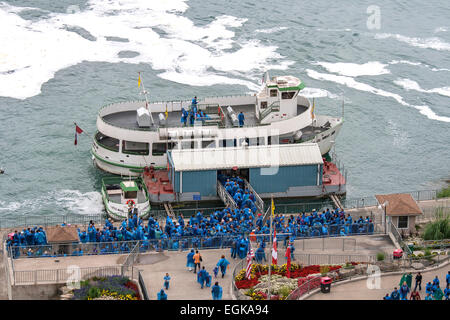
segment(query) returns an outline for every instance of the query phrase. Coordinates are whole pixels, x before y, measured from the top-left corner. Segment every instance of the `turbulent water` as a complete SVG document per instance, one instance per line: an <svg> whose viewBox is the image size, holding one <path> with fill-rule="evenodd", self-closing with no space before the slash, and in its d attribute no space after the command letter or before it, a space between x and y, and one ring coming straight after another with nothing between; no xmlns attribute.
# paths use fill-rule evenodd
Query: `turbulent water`
<svg viewBox="0 0 450 320"><path fill-rule="evenodd" d="M344 126L336 142L335 150L348 172L348 198L384 193L438 188L449 175L450 147L450 3L438 0L376 1L376 8L373 1L255 1L149 0L29 1L0 1L0 165L7 173L0 176L0 217L72 213L87 214L101 212L100 179L103 174L93 167L89 150L99 108L104 104L131 99L141 99L137 85L137 72L142 72L151 101L255 92L260 86L263 73L267 70L273 75L292 75L300 77L308 86L303 92L316 100L316 113L340 116L344 99ZM78 136L78 146L74 146L74 121L89 134Z"/></svg>

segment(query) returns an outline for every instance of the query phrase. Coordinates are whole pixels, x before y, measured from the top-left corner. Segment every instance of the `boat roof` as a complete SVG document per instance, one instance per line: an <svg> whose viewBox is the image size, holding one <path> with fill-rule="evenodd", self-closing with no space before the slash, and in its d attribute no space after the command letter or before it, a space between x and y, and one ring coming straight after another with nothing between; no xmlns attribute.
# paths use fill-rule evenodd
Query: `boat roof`
<svg viewBox="0 0 450 320"><path fill-rule="evenodd" d="M294 144L259 146L196 149L175 149L169 152L169 161L171 161L175 171L201 171L210 170L242 168L261 168L289 166L312 165L323 164L322 156L317 143L303 143L299 144Z"/></svg>
<svg viewBox="0 0 450 320"><path fill-rule="evenodd" d="M305 85L299 78L291 76L279 76L271 78L267 83L267 88L272 88L276 87L281 91L301 90L306 87L305 86Z"/></svg>
<svg viewBox="0 0 450 320"><path fill-rule="evenodd" d="M120 184L121 189L125 192L134 191L139 191L139 189L136 182L134 181L124 181L120 182Z"/></svg>

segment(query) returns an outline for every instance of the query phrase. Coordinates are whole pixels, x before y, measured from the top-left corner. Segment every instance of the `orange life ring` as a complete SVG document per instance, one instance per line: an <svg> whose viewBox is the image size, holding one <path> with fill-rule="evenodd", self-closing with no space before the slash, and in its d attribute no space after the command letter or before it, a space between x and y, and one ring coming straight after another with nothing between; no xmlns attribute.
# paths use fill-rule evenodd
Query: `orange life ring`
<svg viewBox="0 0 450 320"><path fill-rule="evenodd" d="M134 200L131 199L126 202L128 206L129 204L130 206L130 202L132 205L136 205L135 204Z"/></svg>

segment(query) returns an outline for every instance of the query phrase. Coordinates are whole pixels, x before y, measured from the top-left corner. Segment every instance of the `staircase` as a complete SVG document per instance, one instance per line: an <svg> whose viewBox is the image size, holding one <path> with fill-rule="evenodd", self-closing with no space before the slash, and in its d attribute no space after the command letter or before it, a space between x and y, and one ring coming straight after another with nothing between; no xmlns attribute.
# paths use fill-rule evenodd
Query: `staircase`
<svg viewBox="0 0 450 320"><path fill-rule="evenodd" d="M166 202L164 204L165 211L166 209L167 216L169 216L173 221L175 218L175 214L173 210L173 208L170 203Z"/></svg>
<svg viewBox="0 0 450 320"><path fill-rule="evenodd" d="M217 193L220 198L224 203L225 205L233 210L238 209L238 207L234 200L231 196L226 190L224 186L219 182L221 181L217 181Z"/></svg>

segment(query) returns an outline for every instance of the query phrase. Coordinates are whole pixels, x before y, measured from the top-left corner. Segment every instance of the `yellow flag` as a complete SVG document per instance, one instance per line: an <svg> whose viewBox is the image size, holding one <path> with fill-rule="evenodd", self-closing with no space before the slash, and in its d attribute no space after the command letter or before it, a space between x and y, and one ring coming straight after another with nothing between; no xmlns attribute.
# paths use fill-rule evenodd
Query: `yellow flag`
<svg viewBox="0 0 450 320"><path fill-rule="evenodd" d="M168 117L168 111L167 106L166 104L165 118L166 120Z"/></svg>
<svg viewBox="0 0 450 320"><path fill-rule="evenodd" d="M313 105L311 109L311 116L313 120L315 116L314 113L315 104L314 101L314 97L313 100Z"/></svg>
<svg viewBox="0 0 450 320"><path fill-rule="evenodd" d="M138 87L140 87L141 83L140 72L139 74L138 83Z"/></svg>
<svg viewBox="0 0 450 320"><path fill-rule="evenodd" d="M275 208L275 207L274 203L273 198L271 203L272 209L271 208L272 211L272 216L274 216Z"/></svg>

